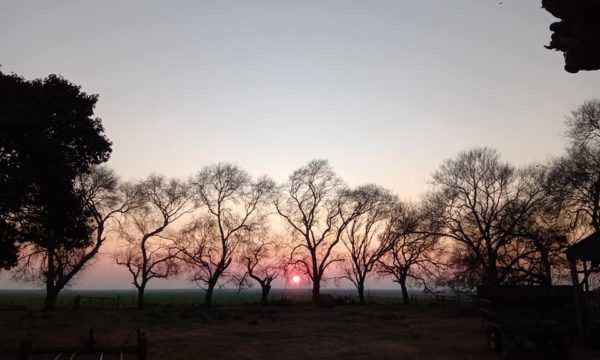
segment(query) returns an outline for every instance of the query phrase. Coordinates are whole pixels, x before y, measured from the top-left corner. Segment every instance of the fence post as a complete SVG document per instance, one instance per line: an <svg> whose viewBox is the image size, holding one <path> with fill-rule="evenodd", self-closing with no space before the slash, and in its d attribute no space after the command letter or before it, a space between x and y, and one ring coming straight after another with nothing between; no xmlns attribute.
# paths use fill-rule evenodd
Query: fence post
<svg viewBox="0 0 600 360"><path fill-rule="evenodd" d="M81 295L76 295L74 299L74 301L73 306L74 310L79 310L80 306Z"/></svg>
<svg viewBox="0 0 600 360"><path fill-rule="evenodd" d="M31 334L28 334L25 338L21 343L20 348L20 360L26 360L29 358L29 354L31 351L33 347L33 338Z"/></svg>
<svg viewBox="0 0 600 360"><path fill-rule="evenodd" d="M137 343L138 360L144 360L146 359L147 349L147 339L145 333L142 333L138 328L137 332L138 344Z"/></svg>

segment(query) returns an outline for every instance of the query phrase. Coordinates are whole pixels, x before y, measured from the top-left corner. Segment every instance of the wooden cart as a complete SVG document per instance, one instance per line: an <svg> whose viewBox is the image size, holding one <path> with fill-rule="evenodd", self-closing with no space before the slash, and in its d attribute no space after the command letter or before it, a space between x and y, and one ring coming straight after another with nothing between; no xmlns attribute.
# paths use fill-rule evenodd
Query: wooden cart
<svg viewBox="0 0 600 360"><path fill-rule="evenodd" d="M493 351L501 353L505 359L510 359L518 351L530 349L547 352L545 358L567 359L568 353L565 344L567 339L576 335L577 330L572 286L478 286L478 293L481 312L483 317L488 347Z"/></svg>

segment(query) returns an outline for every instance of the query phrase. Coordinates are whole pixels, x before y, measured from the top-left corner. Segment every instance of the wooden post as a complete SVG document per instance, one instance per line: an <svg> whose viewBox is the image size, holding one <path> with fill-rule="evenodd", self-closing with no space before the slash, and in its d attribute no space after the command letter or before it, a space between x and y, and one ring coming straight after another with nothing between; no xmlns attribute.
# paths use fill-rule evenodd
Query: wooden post
<svg viewBox="0 0 600 360"><path fill-rule="evenodd" d="M137 348L138 356L138 360L144 360L146 359L147 349L147 339L145 333L142 333L138 328L137 332L138 344L137 343L138 350Z"/></svg>
<svg viewBox="0 0 600 360"><path fill-rule="evenodd" d="M20 348L20 360L27 360L31 351L33 347L33 338L31 334L28 334L25 338L21 343Z"/></svg>
<svg viewBox="0 0 600 360"><path fill-rule="evenodd" d="M86 345L91 348L93 348L95 344L94 335L94 329L92 328L90 328L88 335L88 337L86 341Z"/></svg>
<svg viewBox="0 0 600 360"><path fill-rule="evenodd" d="M582 259L583 267L584 281L583 286L584 284L584 293L588 293L589 291L589 280L588 280L590 273L587 268L587 261L583 260Z"/></svg>
<svg viewBox="0 0 600 360"><path fill-rule="evenodd" d="M572 259L568 259L571 275L573 285L574 297L574 302L576 317L576 323L578 330L579 335L583 341L585 336L584 317L583 306L581 289L580 287L578 274L576 260Z"/></svg>

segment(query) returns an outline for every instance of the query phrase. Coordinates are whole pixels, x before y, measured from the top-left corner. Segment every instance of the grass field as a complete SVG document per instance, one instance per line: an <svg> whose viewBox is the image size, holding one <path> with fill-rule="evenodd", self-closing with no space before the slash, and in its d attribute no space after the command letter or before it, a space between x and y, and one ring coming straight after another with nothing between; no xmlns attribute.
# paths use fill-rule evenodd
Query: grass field
<svg viewBox="0 0 600 360"><path fill-rule="evenodd" d="M137 294L136 290L63 290L59 296L57 307L61 309L71 308L76 296L119 299L120 307L131 308L136 304ZM204 299L204 292L198 289L182 289L178 290L146 290L145 300L148 305L161 305L180 306L201 304ZM45 295L44 290L0 290L0 305L14 304L23 305L28 309L36 310L42 307ZM235 290L227 289L218 289L213 296L214 303L218 305L234 305L258 303L260 299L260 291L256 289L245 290L239 293ZM272 289L270 296L270 300L274 301L286 299L296 302L305 302L310 300L310 291L306 289ZM367 293L367 300L372 303L401 303L401 294L399 290L373 290ZM325 289L321 292L330 294L338 298L350 298L356 301L358 297L353 289ZM95 307L109 306L109 302L105 301L103 306L100 299L83 299L82 306ZM411 295L419 303L433 300L433 296L414 291Z"/></svg>
<svg viewBox="0 0 600 360"><path fill-rule="evenodd" d="M61 310L49 313L38 311L13 311L1 313L0 321L0 359L17 359L20 341L30 334L36 345L72 345L84 340L89 329L93 327L96 340L108 346L124 343L137 328L143 330L148 336L148 360L159 359L183 360L188 359L241 359L282 360L339 359L500 360L500 356L487 350L481 319L472 312L463 312L451 307L427 306L409 306L394 304L336 306L332 309L322 309L303 304L262 307L252 305L229 306L223 305L212 308L161 305L141 311L127 309L111 310ZM516 359L549 359L548 352L525 353ZM592 353L579 352L573 359L588 360L597 359ZM54 359L54 356L36 357L30 360ZM103 360L117 360L107 356Z"/></svg>
<svg viewBox="0 0 600 360"><path fill-rule="evenodd" d="M65 291L61 296L58 310L54 312L40 311L45 292L34 290L0 290L0 304L26 305L26 310L0 311L0 359L18 359L18 349L21 341L31 334L36 345L76 345L84 339L89 330L93 328L97 342L111 346L120 345L138 329L146 333L149 341L148 360L157 359L288 359L292 360L331 359L495 360L501 358L487 349L482 321L475 306L465 303L435 303L434 297L412 292L416 304L403 306L399 292L391 290L376 290L369 293L370 305L340 304L331 309L315 308L309 304L310 293L307 289L274 290L271 297L272 304L266 308L258 306L260 292L255 290L241 292L220 289L215 295L215 306L211 308L202 307L203 295L201 290L149 290L147 294L147 308L142 311L134 310L136 291L112 290L98 291ZM114 298L119 297L122 305L117 309L95 303L83 304L79 311L72 310L72 303L76 295L93 297ZM521 354L517 359L549 359L552 354L538 350ZM597 360L599 355L574 348L575 356L570 359ZM331 293L336 299L354 295L353 290L327 289L323 293ZM43 360L56 358L39 356L29 360ZM89 359L76 356L77 360ZM104 360L113 359L107 355Z"/></svg>

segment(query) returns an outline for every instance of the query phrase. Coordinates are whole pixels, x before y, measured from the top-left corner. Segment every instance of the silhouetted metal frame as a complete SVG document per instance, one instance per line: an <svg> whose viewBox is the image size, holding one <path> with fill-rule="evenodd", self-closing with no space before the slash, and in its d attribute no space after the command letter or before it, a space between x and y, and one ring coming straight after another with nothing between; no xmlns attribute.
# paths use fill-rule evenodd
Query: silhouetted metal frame
<svg viewBox="0 0 600 360"><path fill-rule="evenodd" d="M146 335L138 329L136 330L137 336L137 343L134 345L102 346L95 341L92 328L84 344L73 346L38 346L34 344L34 340L32 335L28 335L22 342L20 348L20 360L28 360L33 355L56 355L56 358L75 359L80 355L98 355L101 360L105 354L117 354L124 360L123 354L135 354L138 360L145 360L146 358L148 343Z"/></svg>

